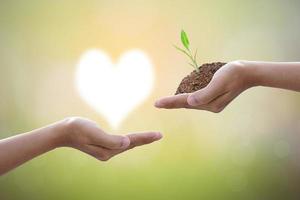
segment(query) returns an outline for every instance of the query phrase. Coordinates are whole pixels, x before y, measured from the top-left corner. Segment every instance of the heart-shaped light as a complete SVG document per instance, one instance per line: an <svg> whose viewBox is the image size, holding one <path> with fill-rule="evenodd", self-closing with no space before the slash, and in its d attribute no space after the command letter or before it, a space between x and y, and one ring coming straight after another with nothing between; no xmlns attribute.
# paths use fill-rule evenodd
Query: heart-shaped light
<svg viewBox="0 0 300 200"><path fill-rule="evenodd" d="M132 50L125 53L121 56L118 62L114 65L108 55L101 50L93 49L94 50L89 50L82 55L78 64L76 74L76 84L80 95L87 104L105 117L114 128L116 128L128 114L128 113L145 100L152 90L154 78L152 65L147 55L140 50Z"/></svg>

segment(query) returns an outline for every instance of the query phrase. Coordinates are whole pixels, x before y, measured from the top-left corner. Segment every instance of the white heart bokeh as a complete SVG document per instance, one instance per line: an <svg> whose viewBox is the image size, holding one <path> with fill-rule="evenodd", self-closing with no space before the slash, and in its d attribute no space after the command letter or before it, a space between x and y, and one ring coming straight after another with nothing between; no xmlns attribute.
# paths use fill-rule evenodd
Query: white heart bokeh
<svg viewBox="0 0 300 200"><path fill-rule="evenodd" d="M140 50L132 50L123 54L115 65L112 62L110 57L103 51L96 49L91 49L82 54L76 72L76 85L80 95L87 104L105 117L113 128L117 128L124 119L129 113L131 111L145 100L149 96L152 89L153 88L154 78L153 68L150 60L144 52Z"/></svg>

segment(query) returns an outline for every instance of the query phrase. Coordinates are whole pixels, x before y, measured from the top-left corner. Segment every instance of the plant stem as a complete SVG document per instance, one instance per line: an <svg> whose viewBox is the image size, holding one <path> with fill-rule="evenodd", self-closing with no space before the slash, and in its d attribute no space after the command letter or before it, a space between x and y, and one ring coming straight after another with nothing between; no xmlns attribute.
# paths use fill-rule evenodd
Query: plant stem
<svg viewBox="0 0 300 200"><path fill-rule="evenodd" d="M189 64L192 65L194 69L198 72L199 72L198 64L197 63L195 57L196 57L196 53L194 58L192 55L192 51L191 53L190 49L187 49L187 51L178 47L175 45L173 45L175 48L183 53L191 59L192 63Z"/></svg>
<svg viewBox="0 0 300 200"><path fill-rule="evenodd" d="M189 48L188 51L190 53L189 56L192 61L194 65L194 69L195 68L198 73L199 71L198 65L195 59L193 58L192 53Z"/></svg>

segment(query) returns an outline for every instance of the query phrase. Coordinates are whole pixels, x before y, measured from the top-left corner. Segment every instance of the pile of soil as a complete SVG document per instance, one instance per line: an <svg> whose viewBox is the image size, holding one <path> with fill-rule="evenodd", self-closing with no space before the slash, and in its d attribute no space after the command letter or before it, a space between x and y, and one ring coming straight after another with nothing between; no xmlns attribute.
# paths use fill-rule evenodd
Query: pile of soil
<svg viewBox="0 0 300 200"><path fill-rule="evenodd" d="M184 78L183 79L179 85L175 95L183 93L191 93L203 88L207 86L211 80L216 71L226 64L227 63L219 62L215 62L213 63L207 63L200 66L198 72L195 70L189 75Z"/></svg>

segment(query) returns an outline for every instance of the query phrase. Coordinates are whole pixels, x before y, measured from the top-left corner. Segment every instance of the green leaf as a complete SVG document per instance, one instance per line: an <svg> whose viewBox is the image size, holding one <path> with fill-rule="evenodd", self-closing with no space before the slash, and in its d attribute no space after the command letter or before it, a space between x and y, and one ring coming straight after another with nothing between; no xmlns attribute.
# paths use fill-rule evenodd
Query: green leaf
<svg viewBox="0 0 300 200"><path fill-rule="evenodd" d="M187 50L189 50L189 40L187 35L185 31L183 29L181 32L181 39L182 43Z"/></svg>

